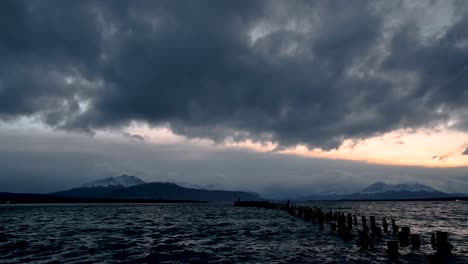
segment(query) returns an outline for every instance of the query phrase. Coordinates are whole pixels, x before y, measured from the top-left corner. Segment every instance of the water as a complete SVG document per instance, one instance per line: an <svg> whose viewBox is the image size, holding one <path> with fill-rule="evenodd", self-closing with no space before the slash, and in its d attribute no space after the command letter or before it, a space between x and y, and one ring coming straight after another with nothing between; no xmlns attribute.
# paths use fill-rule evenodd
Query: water
<svg viewBox="0 0 468 264"><path fill-rule="evenodd" d="M378 243L375 251L360 252L354 242L344 242L338 237L330 233L327 226L323 234L319 233L318 226L288 215L285 211L250 208L237 208L229 204L95 204L87 205L0 205L0 263L191 263L374 263L387 262L383 243ZM421 251L401 250L400 263L425 263L425 255L434 252L430 246L430 231L441 230L449 232L449 240L455 247L450 263L468 263L468 203L464 202L318 202L311 205L350 212L363 213L367 216L373 211L378 219L383 216L396 218L399 225L410 225L412 233L421 233L422 247Z"/></svg>

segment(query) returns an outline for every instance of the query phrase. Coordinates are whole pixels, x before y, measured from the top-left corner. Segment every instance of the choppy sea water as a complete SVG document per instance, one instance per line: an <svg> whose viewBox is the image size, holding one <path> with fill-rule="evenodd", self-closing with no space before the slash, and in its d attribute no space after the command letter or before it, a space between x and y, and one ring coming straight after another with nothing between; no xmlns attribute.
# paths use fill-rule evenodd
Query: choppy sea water
<svg viewBox="0 0 468 264"><path fill-rule="evenodd" d="M384 242L378 242L376 250L361 252L354 242L345 242L326 228L321 234L317 225L289 215L286 211L234 207L230 204L93 204L85 205L0 205L0 263L377 263L386 262ZM468 263L468 202L317 202L310 205L365 215L375 215L379 226L381 217L395 218L400 226L407 225L411 227L411 232L421 234L421 251L413 251L409 248L401 249L400 263L425 263L427 254L433 253L430 243L430 232L440 230L449 232L449 241L455 246L450 263Z"/></svg>

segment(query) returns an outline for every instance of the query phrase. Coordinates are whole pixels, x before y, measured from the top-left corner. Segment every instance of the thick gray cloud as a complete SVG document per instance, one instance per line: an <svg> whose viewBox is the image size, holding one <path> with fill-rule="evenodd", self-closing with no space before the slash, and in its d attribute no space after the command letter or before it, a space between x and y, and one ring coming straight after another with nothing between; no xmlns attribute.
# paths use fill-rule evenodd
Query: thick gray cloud
<svg viewBox="0 0 468 264"><path fill-rule="evenodd" d="M453 126L467 131L468 59L467 3L456 2L454 20L435 34L424 37L422 23L404 16L405 6L396 6L386 1L297 1L291 2L269 1L205 1L182 3L175 1L39 1L1 1L0 13L0 119L11 120L23 116L36 116L49 125L58 128L91 132L103 128L124 126L134 120L147 122L155 126L166 124L176 133L191 137L203 137L219 141L229 137L236 139L270 140L279 143L281 147L303 144L313 147L334 148L346 138L359 139L400 128L428 127L455 118L460 121ZM441 3L430 1L424 8Z"/></svg>
<svg viewBox="0 0 468 264"><path fill-rule="evenodd" d="M468 155L468 148L461 154L464 155Z"/></svg>

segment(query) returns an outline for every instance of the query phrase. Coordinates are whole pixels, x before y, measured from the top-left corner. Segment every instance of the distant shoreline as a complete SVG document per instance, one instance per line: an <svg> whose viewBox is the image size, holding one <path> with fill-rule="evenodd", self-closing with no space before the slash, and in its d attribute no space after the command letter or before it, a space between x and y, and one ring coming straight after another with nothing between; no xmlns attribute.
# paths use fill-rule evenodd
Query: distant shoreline
<svg viewBox="0 0 468 264"><path fill-rule="evenodd" d="M207 201L201 201L169 200L104 200L106 201L100 200L85 200L63 201L40 201L24 200L19 201L0 201L0 205L4 205L27 204L164 204L168 204L172 203L179 204L188 203L193 204L210 203Z"/></svg>
<svg viewBox="0 0 468 264"><path fill-rule="evenodd" d="M356 202L360 201L361 202L365 202L370 201L368 202L383 201L458 201L456 200L463 201L468 201L468 197L446 197L442 198L434 198L414 199L349 199L329 200L308 200L303 202L305 202L329 201L344 202L348 202L346 201L352 202Z"/></svg>
<svg viewBox="0 0 468 264"><path fill-rule="evenodd" d="M94 198L78 198L60 197L44 194L29 194L7 193L0 193L0 204L78 204L140 204L163 203L206 203L217 202L215 201L206 201L184 200L149 199L116 199ZM296 201L297 202L397 202L420 201L468 201L468 197L447 197L445 198L410 199L352 199L330 200L318 200ZM276 198L272 200L279 201Z"/></svg>
<svg viewBox="0 0 468 264"><path fill-rule="evenodd" d="M44 194L28 194L6 193L0 193L0 204L109 204L116 203L114 204L123 203L189 203L206 203L207 201L179 200L153 199L117 199L95 198L76 198L60 197Z"/></svg>

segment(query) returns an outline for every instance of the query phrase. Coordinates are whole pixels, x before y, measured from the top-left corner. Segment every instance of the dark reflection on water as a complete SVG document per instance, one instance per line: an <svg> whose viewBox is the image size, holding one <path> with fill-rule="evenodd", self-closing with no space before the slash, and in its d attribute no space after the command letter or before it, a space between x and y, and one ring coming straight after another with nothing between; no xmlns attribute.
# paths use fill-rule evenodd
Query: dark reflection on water
<svg viewBox="0 0 468 264"><path fill-rule="evenodd" d="M386 262L383 243L378 243L375 251L359 252L354 242L346 243L326 230L322 235L318 230L318 226L290 216L284 211L248 208L235 208L230 204L131 204L107 205L0 205L0 263L48 263L52 262L132 263L349 263L375 263ZM419 252L404 249L400 259L402 263L420 263L426 260L425 254L434 252L430 246L430 231L441 230L449 232L449 240L455 245L453 263L468 263L468 203L464 202L318 202L311 205L327 208L364 213L367 217L372 213L379 219L383 216L396 218L399 225L410 225L412 233L420 233L423 247Z"/></svg>

